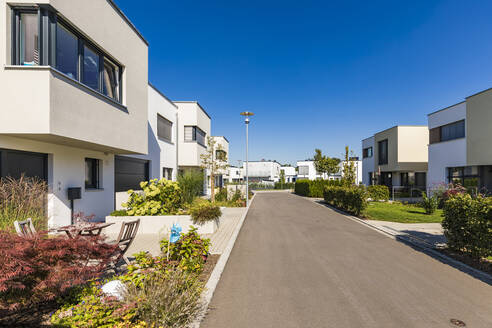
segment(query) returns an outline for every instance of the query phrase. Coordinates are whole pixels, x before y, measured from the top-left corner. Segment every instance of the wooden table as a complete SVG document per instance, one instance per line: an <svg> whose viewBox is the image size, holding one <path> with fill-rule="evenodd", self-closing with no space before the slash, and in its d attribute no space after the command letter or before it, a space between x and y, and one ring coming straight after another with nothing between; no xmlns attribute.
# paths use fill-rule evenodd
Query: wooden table
<svg viewBox="0 0 492 328"><path fill-rule="evenodd" d="M78 235L85 236L99 236L104 228L109 227L115 223L83 223L81 224L77 224L61 227L56 229L57 232L65 232L68 236L68 237L72 239Z"/></svg>

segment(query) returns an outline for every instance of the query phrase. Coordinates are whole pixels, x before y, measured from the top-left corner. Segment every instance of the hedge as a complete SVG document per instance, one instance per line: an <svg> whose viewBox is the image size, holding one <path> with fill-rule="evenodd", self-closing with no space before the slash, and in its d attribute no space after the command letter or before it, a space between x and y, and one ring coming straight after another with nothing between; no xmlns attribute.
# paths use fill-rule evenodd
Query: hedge
<svg viewBox="0 0 492 328"><path fill-rule="evenodd" d="M367 206L367 193L364 188L357 187L353 186L348 187L340 186L327 186L324 190L324 200L329 204L340 209L355 215L360 215L364 210Z"/></svg>
<svg viewBox="0 0 492 328"><path fill-rule="evenodd" d="M442 224L449 248L465 252L475 258L492 256L492 197L487 198L482 196L473 199L469 194L458 194L449 198L444 204L444 219Z"/></svg>
<svg viewBox="0 0 492 328"><path fill-rule="evenodd" d="M389 193L389 189L387 186L383 185L372 185L367 187L368 197L372 199L374 201L384 200L385 201L389 200L390 195Z"/></svg>
<svg viewBox="0 0 492 328"><path fill-rule="evenodd" d="M340 186L342 181L334 180L312 180L302 179L296 181L295 186L295 193L301 196L323 198L323 194L325 187L330 186Z"/></svg>
<svg viewBox="0 0 492 328"><path fill-rule="evenodd" d="M276 182L274 186L274 189L278 190L293 189L294 189L295 183L291 182L286 182L282 183L280 182Z"/></svg>

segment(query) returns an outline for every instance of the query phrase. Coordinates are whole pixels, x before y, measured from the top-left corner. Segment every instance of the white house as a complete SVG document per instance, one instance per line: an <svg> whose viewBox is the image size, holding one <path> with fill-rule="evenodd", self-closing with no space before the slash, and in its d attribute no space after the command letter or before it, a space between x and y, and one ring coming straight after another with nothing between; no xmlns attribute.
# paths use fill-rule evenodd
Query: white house
<svg viewBox="0 0 492 328"><path fill-rule="evenodd" d="M281 167L279 163L275 161L249 161L248 170L249 182L260 182L265 181L274 182L278 181L280 172L280 167ZM246 161L243 164L243 174L246 175Z"/></svg>
<svg viewBox="0 0 492 328"><path fill-rule="evenodd" d="M492 88L466 98L466 100L428 115L429 140L428 157L429 155L428 188L432 190L439 184L452 182L459 183L468 188L490 193L492 189L492 113L490 109L492 105Z"/></svg>
<svg viewBox="0 0 492 328"><path fill-rule="evenodd" d="M226 181L230 183L235 183L242 182L244 177L244 172L243 168L241 168L233 166L229 166L227 169L227 174L225 177Z"/></svg>
<svg viewBox="0 0 492 328"><path fill-rule="evenodd" d="M325 175L323 176L317 172L314 163L314 161L310 160L305 160L303 161L297 161L297 179L303 179L314 180L326 178L328 177Z"/></svg>
<svg viewBox="0 0 492 328"><path fill-rule="evenodd" d="M116 199L115 204L117 209L127 198L127 190L132 189L136 190L140 189L139 183L151 179L159 179L164 178L175 181L177 176L177 113L177 106L155 87L149 83L148 88L148 153L144 155L129 155L117 156L115 159L115 185Z"/></svg>
<svg viewBox="0 0 492 328"><path fill-rule="evenodd" d="M375 167L374 154L374 136L372 136L363 140L362 141L362 147L363 151L362 162L362 183L367 186L371 185L376 184L375 179L375 172L377 171Z"/></svg>
<svg viewBox="0 0 492 328"><path fill-rule="evenodd" d="M214 178L215 182L215 187L223 187L226 180L226 176L228 175L228 170L227 168L229 164L229 142L226 137L222 136L214 136L212 137L215 142L214 159L218 161L222 165L226 167L217 171ZM208 183L208 188L212 188L211 187L210 175L208 171L208 175L207 179Z"/></svg>
<svg viewBox="0 0 492 328"><path fill-rule="evenodd" d="M427 126L396 126L377 133L372 137L362 140L364 166L362 175L365 184L377 184L389 186L390 190L394 187L407 187L412 186L425 189L428 157L427 145L428 145L429 132Z"/></svg>
<svg viewBox="0 0 492 328"><path fill-rule="evenodd" d="M0 0L0 85L2 104L0 108L0 176L18 177L22 174L38 177L46 181L49 187L47 212L49 228L70 224L72 210L68 196L68 188L80 188L80 199L74 199L74 212L84 211L87 215L94 214L101 219L114 209L115 182L114 177L115 155L130 154L145 154L148 150L147 110L148 106L148 43L112 1L91 0L81 1L61 1L45 0L38 6L38 1L26 0L10 1Z"/></svg>
<svg viewBox="0 0 492 328"><path fill-rule="evenodd" d="M295 182L297 177L296 168L291 166L282 166L281 168L280 166L280 171L283 171L285 176L285 182L290 183Z"/></svg>

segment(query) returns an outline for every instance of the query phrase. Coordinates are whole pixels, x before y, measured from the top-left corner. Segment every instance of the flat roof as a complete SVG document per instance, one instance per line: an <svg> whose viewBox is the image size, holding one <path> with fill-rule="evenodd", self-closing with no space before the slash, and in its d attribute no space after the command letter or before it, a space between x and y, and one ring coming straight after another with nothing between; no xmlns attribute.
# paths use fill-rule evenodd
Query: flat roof
<svg viewBox="0 0 492 328"><path fill-rule="evenodd" d="M380 131L375 133L374 135L384 132L385 132L392 129L399 127L426 127L426 128L429 126L425 125L397 125L393 126L384 130Z"/></svg>
<svg viewBox="0 0 492 328"><path fill-rule="evenodd" d="M466 100L464 101L462 101L446 107L433 112L427 115L429 116L435 114L439 112L444 111L450 108L455 106L466 102Z"/></svg>
<svg viewBox="0 0 492 328"><path fill-rule="evenodd" d="M113 0L107 0L110 4L119 14L123 19L134 31L147 46L149 45L148 41L147 41L135 26L130 20L116 4Z"/></svg>
<svg viewBox="0 0 492 328"><path fill-rule="evenodd" d="M200 108L206 115L209 119L211 119L210 115L207 112L199 103L198 101L172 101L175 103L193 103L197 104Z"/></svg>
<svg viewBox="0 0 492 328"><path fill-rule="evenodd" d="M178 108L174 103L158 89L149 81L148 84L149 86L155 90L155 91L169 102L176 108Z"/></svg>
<svg viewBox="0 0 492 328"><path fill-rule="evenodd" d="M211 136L215 138L216 137L221 137L224 138L229 144L229 140L224 136Z"/></svg>

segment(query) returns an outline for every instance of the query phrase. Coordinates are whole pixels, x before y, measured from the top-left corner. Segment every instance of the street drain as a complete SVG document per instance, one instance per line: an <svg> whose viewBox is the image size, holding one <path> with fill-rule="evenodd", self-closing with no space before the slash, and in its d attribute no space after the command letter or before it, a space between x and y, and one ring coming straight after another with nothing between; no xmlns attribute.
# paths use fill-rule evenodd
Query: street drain
<svg viewBox="0 0 492 328"><path fill-rule="evenodd" d="M466 327L465 321L464 323L463 321L456 319L450 319L451 324L458 327Z"/></svg>

